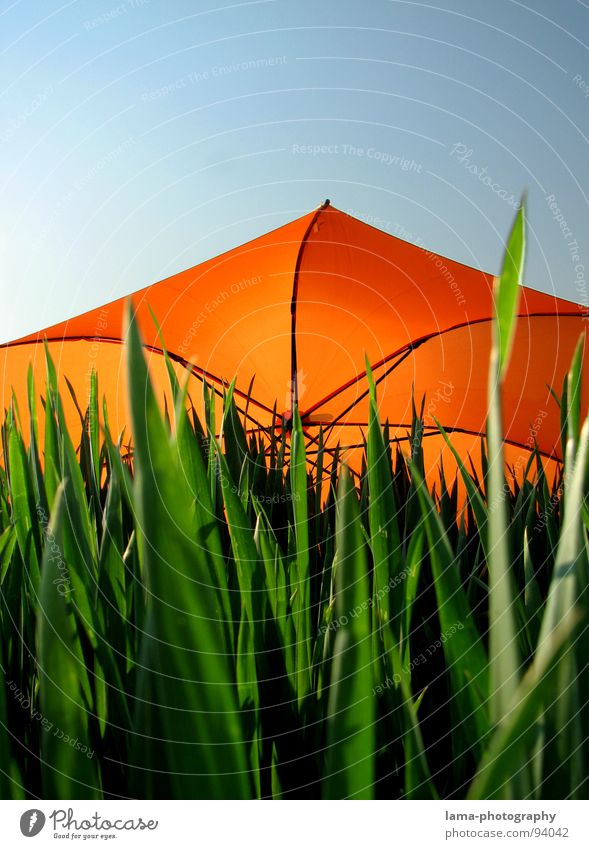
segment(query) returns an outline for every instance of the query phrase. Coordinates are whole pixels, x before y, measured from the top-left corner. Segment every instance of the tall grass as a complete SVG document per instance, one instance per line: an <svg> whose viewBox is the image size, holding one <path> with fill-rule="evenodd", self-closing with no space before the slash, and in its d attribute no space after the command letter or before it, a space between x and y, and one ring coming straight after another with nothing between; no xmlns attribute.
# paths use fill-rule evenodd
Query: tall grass
<svg viewBox="0 0 589 849"><path fill-rule="evenodd" d="M55 369L47 351L43 452L39 446L36 386L29 380L30 432L23 433L15 400L2 426L3 463L0 473L0 789L1 797L344 798L585 798L589 756L588 647L587 478L589 427L580 410L581 348L576 353L561 400L565 460L562 479L550 491L538 453L530 456L535 479L508 481L502 457L501 384L508 358L523 257L523 219L520 213L513 230L496 295L498 309L490 368L488 440L483 445L483 481L469 474L465 458L456 457L468 498L459 510L457 481L425 481L419 415L414 412L412 457L405 457L379 421L377 392L370 376L370 408L363 473L354 478L343 463L321 451L313 469L307 464L301 419L295 414L291 435L276 426L269 442L245 433L228 386L222 421L215 422L209 387L204 386L206 417L200 422L189 397L193 385L180 385L170 367L171 416L163 415L151 384L138 329L129 313L127 350L134 449L132 461L125 463L109 429L96 374L78 435L67 431Z"/></svg>

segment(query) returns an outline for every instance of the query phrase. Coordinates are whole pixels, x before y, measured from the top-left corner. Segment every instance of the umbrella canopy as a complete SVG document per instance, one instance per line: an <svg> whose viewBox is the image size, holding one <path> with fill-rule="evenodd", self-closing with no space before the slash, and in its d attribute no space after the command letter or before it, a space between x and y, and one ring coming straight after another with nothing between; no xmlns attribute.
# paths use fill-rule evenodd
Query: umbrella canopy
<svg viewBox="0 0 589 849"><path fill-rule="evenodd" d="M390 421L390 436L411 452L412 393L423 410L423 443L428 477L435 475L441 459L446 470L456 468L433 419L444 424L460 454L480 469L480 439L485 430L487 375L493 309L492 276L438 255L369 226L325 203L317 210L222 255L140 290L132 297L157 390L163 395L168 385L158 333L151 312L157 317L167 348L179 372L187 368L222 392L223 385L236 378L236 399L252 432L272 427L274 405L287 422L297 402L308 439L308 457L312 462L320 426L329 450L340 444L352 466L358 469L368 410L367 355L377 383L381 419ZM520 477L536 443L550 472L561 457L559 409L548 387L559 393L585 318L579 305L522 287L518 325L504 392L506 458ZM93 368L98 372L100 393L106 395L112 431L117 433L130 421L126 398L126 366L123 346L124 298L0 347L3 402L7 406L13 386L24 416L27 367L32 363L38 386L44 383L43 339L47 339L59 375L69 379L84 409ZM72 402L68 414L80 422Z"/></svg>

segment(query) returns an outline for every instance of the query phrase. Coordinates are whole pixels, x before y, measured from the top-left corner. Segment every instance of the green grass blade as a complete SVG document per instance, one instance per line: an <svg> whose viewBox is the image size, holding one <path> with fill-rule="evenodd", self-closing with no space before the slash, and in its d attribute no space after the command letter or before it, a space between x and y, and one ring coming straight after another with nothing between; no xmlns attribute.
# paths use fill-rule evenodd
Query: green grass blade
<svg viewBox="0 0 589 849"><path fill-rule="evenodd" d="M522 282L525 257L525 227L524 206L523 202L516 216L507 244L500 277L495 287L495 343L497 350L496 359L499 378L503 376L508 364L515 332L517 310Z"/></svg>
<svg viewBox="0 0 589 849"><path fill-rule="evenodd" d="M456 561L434 503L416 469L412 467L421 506L423 522L425 526L434 581L441 632L453 635L444 642L444 651L452 685L452 697L459 723L455 731L458 741L458 751L472 750L481 756L490 727L488 718L489 674L487 658L464 590L458 573Z"/></svg>
<svg viewBox="0 0 589 849"><path fill-rule="evenodd" d="M297 589L294 608L296 636L298 699L300 705L308 693L311 685L311 670L312 664L311 639L310 555L307 474L307 468L305 450L305 439L298 410L294 410L293 427L291 438L291 450L290 477L293 515L294 519L294 536L296 547L296 583L291 589Z"/></svg>
<svg viewBox="0 0 589 849"><path fill-rule="evenodd" d="M135 440L135 487L140 548L150 600L141 685L145 699L137 714L136 763L150 771L137 770L135 779L145 793L147 777L150 795L177 798L250 798L253 790L250 778L232 656L224 624L214 616L217 590L212 583L213 568L206 550L197 543L204 529L198 525L198 514L190 509L191 495L181 472L176 443L171 442L158 408L147 370L137 326L131 314L128 324L128 373L133 376L130 387L132 421Z"/></svg>
<svg viewBox="0 0 589 849"><path fill-rule="evenodd" d="M565 493L564 516L556 558L541 628L536 655L540 664L547 662L545 657L552 649L552 635L581 598L586 599L588 574L586 536L582 513L583 498L587 490L589 451L589 417L582 428L574 465ZM561 659L557 671L557 693L545 719L547 730L542 759L550 790L576 797L588 778L582 759L583 734L580 715L582 695L579 691L579 671L584 669L587 661L585 656L586 640L582 640L574 651L571 646Z"/></svg>
<svg viewBox="0 0 589 849"><path fill-rule="evenodd" d="M37 629L37 643L40 707L46 721L41 740L41 752L43 760L43 791L46 798L62 799L73 798L100 798L101 792L93 741L90 734L90 713L88 677L71 604L63 580L67 570L62 551L62 526L64 509L63 486L57 492L48 533L51 543L46 545L42 568Z"/></svg>
<svg viewBox="0 0 589 849"><path fill-rule="evenodd" d="M402 608L401 604L402 594L391 592L390 582L398 575L402 561L402 552L391 466L378 415L376 390L369 362L366 357L366 368L370 391L368 435L367 436L367 469L369 492L369 512L370 543L373 555L375 588L379 606L384 622L388 622L392 614L393 624L398 635L401 624L399 620Z"/></svg>
<svg viewBox="0 0 589 849"><path fill-rule="evenodd" d="M522 208L518 213L508 242L501 275L496 282L495 291L496 315L493 324L493 341L489 366L487 435L488 466L487 487L489 504L486 548L489 576L489 658L491 701L491 720L495 723L500 722L509 709L521 676L521 659L518 648L515 615L515 591L511 570L512 557L506 486L504 471L501 380L509 361L512 339L515 332L517 310L524 259L524 217Z"/></svg>
<svg viewBox="0 0 589 849"><path fill-rule="evenodd" d="M551 698L559 667L559 661L579 621L578 614L571 609L552 632L543 652L537 656L516 690L512 704L495 731L468 794L468 799L483 800L497 798L509 798L513 775L518 768L525 769L527 765L525 754L534 751L538 732L537 720L543 704Z"/></svg>
<svg viewBox="0 0 589 849"><path fill-rule="evenodd" d="M374 792L375 748L375 708L371 640L371 618L367 560L357 498L349 472L345 468L341 474L338 490L337 511L336 620L341 623L336 633L330 686L327 725L327 755L323 780L323 796L330 799L371 798Z"/></svg>

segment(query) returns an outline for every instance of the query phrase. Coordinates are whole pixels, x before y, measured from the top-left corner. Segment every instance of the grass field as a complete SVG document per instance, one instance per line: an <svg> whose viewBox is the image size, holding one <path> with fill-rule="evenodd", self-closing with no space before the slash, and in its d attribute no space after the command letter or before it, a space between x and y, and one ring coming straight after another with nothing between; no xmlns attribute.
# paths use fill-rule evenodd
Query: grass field
<svg viewBox="0 0 589 849"><path fill-rule="evenodd" d="M432 483L423 466L419 410L414 411L410 458L388 440L372 384L364 469L359 477L320 451L317 468L308 468L300 419L295 415L292 435L276 433L270 445L245 434L228 386L222 421L215 421L209 388L203 387L207 416L200 422L170 366L174 410L163 414L151 386L138 329L129 318L128 347L134 455L125 461L108 428L107 410L101 408L99 378L94 374L90 402L76 434L66 429L55 368L48 356L43 435L38 434L37 389L29 382L30 432L22 433L17 406L8 411L2 430L3 463L0 472L0 756L0 797L88 798L586 798L589 752L588 510L586 505L589 431L580 403L581 342L560 396L564 459L562 479L549 488L539 455L531 453L528 480L515 485L502 464L501 387L510 348L524 251L523 214L518 214L497 289L498 310L489 373L489 415L480 481L470 475L465 458L458 460L469 503L461 511L455 481Z"/></svg>

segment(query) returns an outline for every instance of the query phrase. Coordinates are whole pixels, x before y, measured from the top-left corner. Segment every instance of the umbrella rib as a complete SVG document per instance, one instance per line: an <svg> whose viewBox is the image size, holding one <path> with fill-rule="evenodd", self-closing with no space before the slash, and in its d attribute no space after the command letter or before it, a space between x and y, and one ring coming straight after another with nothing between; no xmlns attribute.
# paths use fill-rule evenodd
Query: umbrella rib
<svg viewBox="0 0 589 849"><path fill-rule="evenodd" d="M227 381L199 367L173 352L169 351L167 355L201 381L209 381L220 386L227 386ZM272 409L236 387L234 387L234 394L254 405L265 412L272 413ZM55 343L71 341L93 341L97 338L93 336L78 335L65 337L44 337L48 343ZM0 349L15 347L23 345L37 345L40 341L33 339L24 341L0 344ZM248 411L238 407L237 409L262 430L268 430L255 418ZM125 343L120 337L98 337L101 342L121 345ZM163 349L156 346L144 343L145 349L163 356ZM223 393L217 386L213 385L211 387L217 396L223 398Z"/></svg>
<svg viewBox="0 0 589 849"><path fill-rule="evenodd" d="M297 354L297 342L296 335L298 294L300 270L305 246L321 212L330 205L328 200L316 210L302 237L297 253L293 278L293 286L290 311L291 315L291 410L292 414L298 405L298 377Z"/></svg>
<svg viewBox="0 0 589 849"><path fill-rule="evenodd" d="M412 352L415 348L422 344L422 341L411 344L399 358L396 362L392 363L389 367L379 378L374 381L374 385L376 386L398 367ZM336 426L341 419L364 399L369 394L370 390L369 388L362 393L340 413L335 418L325 429L326 434Z"/></svg>
<svg viewBox="0 0 589 849"><path fill-rule="evenodd" d="M228 381L194 364L172 351L167 351L169 358L181 365L199 378L208 379L222 386L228 385ZM64 337L44 337L44 341L51 343L60 343L71 341L97 341L109 343L123 345L125 341L118 337L99 337L82 334ZM24 345L35 345L39 343L39 339L27 340L0 344L0 348L9 348ZM163 355L163 348L145 343L143 346L146 350ZM250 401L266 412L272 413L272 409L251 396ZM248 397L246 393L235 388L234 393L245 399ZM218 394L222 393L215 389Z"/></svg>
<svg viewBox="0 0 589 849"><path fill-rule="evenodd" d="M530 452L537 450L540 455L546 459L561 463L563 462L557 455L541 449L536 446L531 446L513 439L504 438L504 442L514 447L523 449ZM445 433L461 433L467 435L482 437L486 436L485 431L479 431L458 426L444 426ZM404 436L389 437L389 444L408 441L412 439L411 434ZM353 449L364 448L365 442L340 446L342 451ZM422 438L442 435L437 429L422 433ZM412 428L410 424L393 426L404 427L409 431Z"/></svg>
<svg viewBox="0 0 589 849"><path fill-rule="evenodd" d="M455 324L449 327L426 334L402 346L380 360L371 365L371 370L374 371L386 364L404 351L411 351L426 342L454 331L473 325L492 322L492 317L485 317ZM363 371L347 381L304 411L304 417L309 415L367 376L367 372ZM518 314L517 319L550 317L565 318L579 318L579 312L537 312L533 313Z"/></svg>

